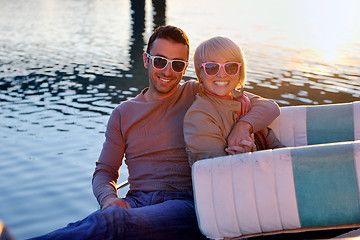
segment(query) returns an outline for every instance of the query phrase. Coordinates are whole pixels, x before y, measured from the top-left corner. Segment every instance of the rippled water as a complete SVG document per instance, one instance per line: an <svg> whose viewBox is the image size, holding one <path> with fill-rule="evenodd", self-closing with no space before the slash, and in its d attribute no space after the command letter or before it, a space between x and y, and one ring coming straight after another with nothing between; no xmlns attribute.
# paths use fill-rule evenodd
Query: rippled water
<svg viewBox="0 0 360 240"><path fill-rule="evenodd" d="M142 89L147 86L146 73L143 68L141 55L146 42L156 24L171 24L182 27L190 38L191 54L200 42L215 35L228 36L240 44L245 52L248 64L248 78L246 87L249 91L275 100L282 106L290 105L336 103L360 100L360 31L358 27L360 5L357 1L346 0L341 3L333 1L298 1L275 0L271 1L231 0L220 2L214 0L202 1L166 1L166 8L160 4L153 6L149 0L141 7L141 1L135 1L136 6L127 0L42 0L14 1L0 0L0 209L0 216L20 240L48 232L82 218L97 209L97 203L91 191L91 177L103 142L106 123L111 110L122 101L135 96ZM191 63L184 79L196 78ZM120 182L126 178L126 167L121 172Z"/></svg>

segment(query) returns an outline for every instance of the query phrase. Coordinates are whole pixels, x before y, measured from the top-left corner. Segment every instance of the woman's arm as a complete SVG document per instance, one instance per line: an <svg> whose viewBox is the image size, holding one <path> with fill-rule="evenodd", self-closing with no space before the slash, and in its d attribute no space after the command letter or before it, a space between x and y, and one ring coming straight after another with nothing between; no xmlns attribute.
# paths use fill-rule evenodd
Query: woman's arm
<svg viewBox="0 0 360 240"><path fill-rule="evenodd" d="M258 131L265 128L280 115L280 109L276 102L268 99L263 98L259 96L246 92L246 94L250 100L252 106L251 110L236 123L233 127L227 139L227 147L237 146L240 142L245 141L251 141L250 133Z"/></svg>
<svg viewBox="0 0 360 240"><path fill-rule="evenodd" d="M186 149L188 154L190 166L197 160L209 158L226 155L225 149L226 143L225 136L222 135L222 131L220 126L216 123L217 121L208 113L204 111L190 109L186 115L184 121L184 137L187 148Z"/></svg>

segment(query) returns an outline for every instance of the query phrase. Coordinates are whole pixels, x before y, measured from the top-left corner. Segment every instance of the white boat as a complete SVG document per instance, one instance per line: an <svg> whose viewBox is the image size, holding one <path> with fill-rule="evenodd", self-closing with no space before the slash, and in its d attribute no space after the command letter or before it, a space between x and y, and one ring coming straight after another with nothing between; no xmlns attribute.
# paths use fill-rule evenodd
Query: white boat
<svg viewBox="0 0 360 240"><path fill-rule="evenodd" d="M360 227L360 101L351 103L322 105L316 106L304 106L282 107L281 114L270 126L286 148L226 156L198 161L193 165L192 170L194 193L199 226L203 234L212 239L234 239L273 234L299 232L317 230Z"/></svg>

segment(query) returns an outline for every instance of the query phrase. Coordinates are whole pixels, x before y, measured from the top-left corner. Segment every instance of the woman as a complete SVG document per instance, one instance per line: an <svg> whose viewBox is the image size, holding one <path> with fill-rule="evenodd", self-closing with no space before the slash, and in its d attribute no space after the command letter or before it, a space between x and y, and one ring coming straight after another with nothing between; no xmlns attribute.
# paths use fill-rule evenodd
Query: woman
<svg viewBox="0 0 360 240"><path fill-rule="evenodd" d="M283 147L274 134L270 129L252 129L256 132L252 136L254 142L242 142L241 146L225 148L227 144L226 140L235 122L236 122L251 109L250 93L244 93L243 89L246 77L246 68L244 55L240 47L231 40L224 37L214 37L200 44L196 50L194 56L194 62L196 74L200 85L199 94L192 106L188 110L184 120L184 134L190 166L197 160L225 155L272 148Z"/></svg>

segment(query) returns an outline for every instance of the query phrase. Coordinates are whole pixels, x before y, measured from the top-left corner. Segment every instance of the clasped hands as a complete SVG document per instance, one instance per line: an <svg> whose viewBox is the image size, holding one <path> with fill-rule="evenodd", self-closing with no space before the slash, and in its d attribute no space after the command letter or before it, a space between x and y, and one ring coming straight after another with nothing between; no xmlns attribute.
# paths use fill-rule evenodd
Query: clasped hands
<svg viewBox="0 0 360 240"><path fill-rule="evenodd" d="M238 121L234 126L232 130L227 139L228 145L228 147L224 149L230 155L248 152L252 152L257 150L255 143L254 136L252 132L252 127L250 123L243 121Z"/></svg>

